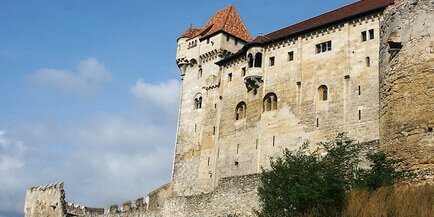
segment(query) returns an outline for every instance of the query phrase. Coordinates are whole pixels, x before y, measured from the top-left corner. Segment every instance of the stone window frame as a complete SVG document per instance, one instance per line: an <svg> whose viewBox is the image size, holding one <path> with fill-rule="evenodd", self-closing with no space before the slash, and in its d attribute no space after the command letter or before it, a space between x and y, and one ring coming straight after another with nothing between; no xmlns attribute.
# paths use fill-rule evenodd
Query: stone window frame
<svg viewBox="0 0 434 217"><path fill-rule="evenodd" d="M247 108L246 103L243 101L242 101L238 103L235 109L235 120L240 120L246 118L246 114Z"/></svg>
<svg viewBox="0 0 434 217"><path fill-rule="evenodd" d="M194 100L194 110L198 110L202 108L203 104L203 98L201 93L199 93L195 95Z"/></svg>
<svg viewBox="0 0 434 217"><path fill-rule="evenodd" d="M320 102L324 102L329 100L329 87L328 89L327 85L320 85L317 90L318 94L318 99Z"/></svg>
<svg viewBox="0 0 434 217"><path fill-rule="evenodd" d="M273 110L277 110L277 105L278 99L277 95L273 92L270 92L266 94L263 100L263 112L271 111Z"/></svg>

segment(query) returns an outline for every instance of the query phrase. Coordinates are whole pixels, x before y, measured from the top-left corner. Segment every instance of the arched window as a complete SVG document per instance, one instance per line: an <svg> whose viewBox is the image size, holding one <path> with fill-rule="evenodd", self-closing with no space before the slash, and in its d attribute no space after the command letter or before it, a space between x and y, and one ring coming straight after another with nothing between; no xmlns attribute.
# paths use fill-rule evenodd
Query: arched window
<svg viewBox="0 0 434 217"><path fill-rule="evenodd" d="M365 60L367 68L368 67L372 66L371 65L371 62L370 57L366 57Z"/></svg>
<svg viewBox="0 0 434 217"><path fill-rule="evenodd" d="M197 109L201 109L202 107L202 96L199 94L198 93L194 99L194 107L195 111Z"/></svg>
<svg viewBox="0 0 434 217"><path fill-rule="evenodd" d="M256 53L255 56L254 67L261 67L262 65L262 53Z"/></svg>
<svg viewBox="0 0 434 217"><path fill-rule="evenodd" d="M264 112L274 110L278 109L277 108L277 95L274 93L269 93L264 97L263 104L263 110Z"/></svg>
<svg viewBox="0 0 434 217"><path fill-rule="evenodd" d="M236 107L236 110L235 119L238 120L242 119L246 117L246 103L242 101L243 102L238 103Z"/></svg>
<svg viewBox="0 0 434 217"><path fill-rule="evenodd" d="M326 85L321 85L318 89L319 101L324 101L328 100L328 89Z"/></svg>
<svg viewBox="0 0 434 217"><path fill-rule="evenodd" d="M253 63L254 59L253 61L253 55L252 54L248 54L248 67L251 68L253 67Z"/></svg>

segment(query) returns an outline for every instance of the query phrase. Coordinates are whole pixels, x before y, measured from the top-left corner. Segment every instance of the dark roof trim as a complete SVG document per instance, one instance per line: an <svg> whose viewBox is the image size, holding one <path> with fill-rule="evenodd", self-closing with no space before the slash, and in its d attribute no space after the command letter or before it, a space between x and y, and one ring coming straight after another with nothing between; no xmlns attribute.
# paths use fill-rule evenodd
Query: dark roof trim
<svg viewBox="0 0 434 217"><path fill-rule="evenodd" d="M220 66L221 66L230 61L237 58L242 55L245 54L248 48L255 46L263 46L281 41L290 38L294 37L316 30L346 22L350 20L372 14L378 13L383 11L389 5L394 3L394 0L362 0L342 7L328 12L312 18L305 20L295 24L270 33L264 36L259 36L250 43L246 44L243 48L233 55L221 60L215 63ZM354 7L362 3L369 3L373 4L373 6L359 13L350 14L346 16L344 15L339 17L339 10L354 10ZM315 23L315 21L323 19L323 17L328 16L333 13L337 14L335 18L332 17L330 21L318 24ZM290 29L295 27L299 26L299 29L292 30ZM314 22L312 25L307 24L307 22Z"/></svg>

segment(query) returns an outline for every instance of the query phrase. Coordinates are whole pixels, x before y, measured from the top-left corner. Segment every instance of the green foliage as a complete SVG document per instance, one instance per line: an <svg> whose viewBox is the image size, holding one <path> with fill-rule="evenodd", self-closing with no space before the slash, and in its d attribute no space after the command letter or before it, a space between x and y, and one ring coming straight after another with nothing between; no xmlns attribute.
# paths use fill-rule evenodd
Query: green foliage
<svg viewBox="0 0 434 217"><path fill-rule="evenodd" d="M360 149L358 144L349 139L344 133L340 133L334 142L321 143L320 148L312 153L308 153L308 144L306 143L298 150L294 152L285 149L282 157L278 157L271 160L271 166L269 170L262 169L262 174L261 178L262 184L258 189L258 193L262 210L256 211L257 215L263 217L287 216L289 217L309 214L311 216L338 216L344 204L346 191L353 187L375 189L381 186L393 184L399 176L393 168L394 161L387 160L387 156L383 153L379 152L367 155L367 159L372 161L372 169L367 170L357 169L357 167L360 162ZM320 152L326 154L321 158Z"/></svg>
<svg viewBox="0 0 434 217"><path fill-rule="evenodd" d="M392 185L398 181L403 177L403 173L398 171L394 169L395 165L401 162L401 160L394 160L388 159L388 156L383 152L376 152L374 153L368 153L367 158L372 164L371 169L360 169L357 173L357 178L354 183L354 187L357 188L367 189L373 191L379 188L379 187L388 186Z"/></svg>

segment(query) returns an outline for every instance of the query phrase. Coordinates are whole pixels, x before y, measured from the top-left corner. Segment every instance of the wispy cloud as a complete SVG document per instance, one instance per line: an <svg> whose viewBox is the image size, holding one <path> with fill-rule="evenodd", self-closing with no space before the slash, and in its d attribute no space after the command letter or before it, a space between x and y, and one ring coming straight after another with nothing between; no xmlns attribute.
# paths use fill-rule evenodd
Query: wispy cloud
<svg viewBox="0 0 434 217"><path fill-rule="evenodd" d="M156 84L150 84L143 80L139 80L136 84L131 85L130 92L125 94L132 94L137 97L137 104L129 107L128 112L120 114L102 113L65 125L59 121L24 123L5 125L0 124L0 216L4 213L22 213L25 189L31 186L60 181L65 181L66 199L71 202L81 203L89 206L106 207L111 204L146 195L150 191L170 180L173 153L175 141L177 110L178 112L179 81L166 81ZM98 76L91 79L103 80L108 78L103 74L91 73Z"/></svg>
<svg viewBox="0 0 434 217"><path fill-rule="evenodd" d="M37 70L28 77L30 81L40 87L58 90L69 93L84 95L91 95L95 93L103 84L110 82L112 78L111 74L102 63L98 62L95 58L89 58L79 62L78 66L76 71L72 71L61 69L57 69L45 68Z"/></svg>

